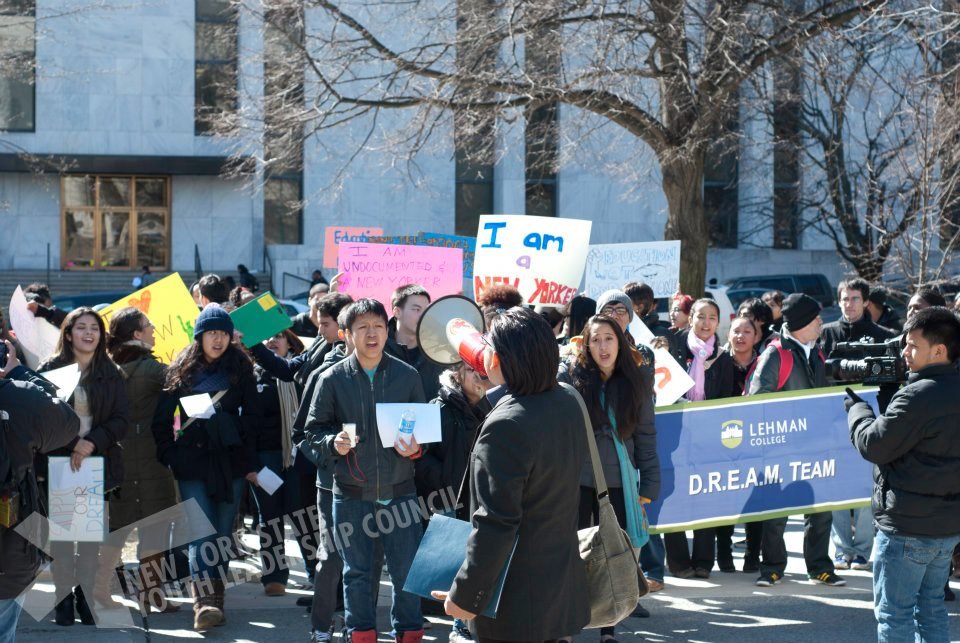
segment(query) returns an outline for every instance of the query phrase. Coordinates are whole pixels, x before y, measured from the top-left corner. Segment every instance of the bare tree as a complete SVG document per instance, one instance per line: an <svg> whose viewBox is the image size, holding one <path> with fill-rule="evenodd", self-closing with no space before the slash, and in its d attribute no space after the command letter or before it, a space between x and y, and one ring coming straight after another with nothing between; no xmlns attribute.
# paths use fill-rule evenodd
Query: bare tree
<svg viewBox="0 0 960 643"><path fill-rule="evenodd" d="M247 11L260 16L285 15L290 5L304 5L307 27L298 54L288 58L307 70L303 104L283 104L283 113L269 119L273 126L286 132L296 128L308 137L351 124L366 128L357 148L368 144L377 131L378 120L399 109L408 114L404 126L383 146L400 159L409 159L439 132L448 133L454 115L460 132L475 126L479 131L545 106L567 105L586 117L598 117L644 142L655 154L669 211L664 237L684 241L680 283L685 292L698 293L703 289L709 235L702 194L705 154L742 83L763 66L825 32L883 8L886 0L811 0L785 20L781 1L701 0L526 1L518 0L236 0ZM555 64L528 64L534 52L559 46ZM255 130L258 119L242 114L221 131ZM289 42L300 39L299 23ZM343 157L343 148L330 151Z"/></svg>

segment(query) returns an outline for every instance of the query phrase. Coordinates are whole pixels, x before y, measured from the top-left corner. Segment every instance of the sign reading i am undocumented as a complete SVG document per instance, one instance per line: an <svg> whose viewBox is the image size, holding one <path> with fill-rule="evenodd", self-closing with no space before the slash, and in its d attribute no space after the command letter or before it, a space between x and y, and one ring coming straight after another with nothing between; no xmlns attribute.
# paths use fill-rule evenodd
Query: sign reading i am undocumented
<svg viewBox="0 0 960 643"><path fill-rule="evenodd" d="M661 496L647 508L652 530L661 533L731 524L797 514L868 506L872 491L872 467L850 443L842 388L837 387L682 404L656 410L657 443L661 469ZM876 407L876 389L860 391L862 397Z"/></svg>

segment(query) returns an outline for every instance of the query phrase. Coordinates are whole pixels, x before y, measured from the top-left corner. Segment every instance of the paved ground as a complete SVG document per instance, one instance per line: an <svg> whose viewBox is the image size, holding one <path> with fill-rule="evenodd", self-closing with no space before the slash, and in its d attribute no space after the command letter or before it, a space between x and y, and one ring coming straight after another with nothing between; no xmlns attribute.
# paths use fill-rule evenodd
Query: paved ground
<svg viewBox="0 0 960 643"><path fill-rule="evenodd" d="M781 643L817 641L842 642L876 641L873 613L870 572L840 572L848 581L847 587L829 588L806 581L801 554L802 537L800 521L791 521L787 533L790 561L784 583L768 589L754 586L755 574L715 572L710 580L681 580L667 577L667 589L642 600L653 616L649 619L629 618L617 628L617 639L622 643L645 641L671 643L774 641ZM283 598L264 597L259 582L251 582L229 589L226 601L228 624L204 636L192 631L188 599L181 600L184 608L177 614L151 616L145 625L135 616L136 626L117 629L93 628L77 624L67 628L55 626L49 618L39 623L24 614L16 641L52 643L63 640L77 643L150 642L160 643L186 639L241 642L305 641L309 627L309 615L295 604L296 598L310 592L293 589ZM389 583L385 577L381 586L380 641L389 641ZM450 621L431 617L432 627L426 633L426 641L447 641ZM953 641L960 641L960 603L948 603ZM599 641L598 633L590 630L577 637L577 641ZM960 591L960 581L953 581L954 591ZM293 572L293 578L303 580L303 575ZM296 551L296 546L290 543L287 551ZM248 566L247 571L255 574L255 568Z"/></svg>

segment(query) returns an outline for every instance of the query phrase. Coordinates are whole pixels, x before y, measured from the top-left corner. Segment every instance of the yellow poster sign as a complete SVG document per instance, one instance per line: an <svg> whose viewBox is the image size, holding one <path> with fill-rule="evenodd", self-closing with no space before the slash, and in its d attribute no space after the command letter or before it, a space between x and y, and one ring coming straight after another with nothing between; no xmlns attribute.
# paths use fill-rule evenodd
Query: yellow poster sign
<svg viewBox="0 0 960 643"><path fill-rule="evenodd" d="M101 315L108 326L112 314L126 307L135 307L144 313L155 326L154 336L155 342L154 353L161 362L169 365L179 352L193 341L193 324L199 314L198 308L178 273L174 273L127 296L100 311Z"/></svg>

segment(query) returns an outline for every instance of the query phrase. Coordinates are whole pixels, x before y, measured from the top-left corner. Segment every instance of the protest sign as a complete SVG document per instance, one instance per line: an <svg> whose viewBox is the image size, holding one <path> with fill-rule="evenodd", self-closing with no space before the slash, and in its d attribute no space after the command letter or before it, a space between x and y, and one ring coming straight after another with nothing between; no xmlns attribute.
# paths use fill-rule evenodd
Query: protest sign
<svg viewBox="0 0 960 643"><path fill-rule="evenodd" d="M419 235L394 235L390 236L376 236L370 237L367 241L367 243L402 245L419 245Z"/></svg>
<svg viewBox="0 0 960 643"><path fill-rule="evenodd" d="M284 309L276 300L270 292L266 292L230 313L235 328L243 334L242 343L248 348L267 339L292 326L292 322Z"/></svg>
<svg viewBox="0 0 960 643"><path fill-rule="evenodd" d="M674 403L696 384L686 371L666 349L655 349L651 346L656 337L638 317L636 315L627 328L634 340L649 347L654 351L655 365L655 384L656 406L668 406Z"/></svg>
<svg viewBox="0 0 960 643"><path fill-rule="evenodd" d="M154 334L155 340L154 353L161 362L170 364L180 351L193 341L193 324L200 311L178 273L174 273L137 291L101 310L100 315L108 326L112 315L123 308L135 307L145 314L155 326Z"/></svg>
<svg viewBox="0 0 960 643"><path fill-rule="evenodd" d="M53 384L58 390L57 397L63 401L67 401L71 396L79 383L81 376L81 371L78 363L74 363L67 366L43 372L42 377Z"/></svg>
<svg viewBox="0 0 960 643"><path fill-rule="evenodd" d="M328 226L325 230L323 261L323 268L337 268L338 247L341 242L369 242L371 237L383 235L383 230L379 227L358 227Z"/></svg>
<svg viewBox="0 0 960 643"><path fill-rule="evenodd" d="M106 532L106 512L104 494L104 458L97 456L84 458L79 471L72 471L69 457L48 457L49 495L49 520L59 528L51 530L50 541L87 542L103 542Z"/></svg>
<svg viewBox="0 0 960 643"><path fill-rule="evenodd" d="M9 309L10 323L24 352L27 364L32 369L37 369L39 363L52 355L59 339L59 330L44 319L35 316L28 308L28 303L21 287L18 285L11 298Z"/></svg>
<svg viewBox="0 0 960 643"><path fill-rule="evenodd" d="M872 469L850 442L842 387L771 394L692 403L656 412L657 446L661 470L661 496L647 508L650 524L659 532L680 531L797 514L867 506L872 493ZM875 389L861 392L864 399L875 405Z"/></svg>
<svg viewBox="0 0 960 643"><path fill-rule="evenodd" d="M614 289L621 290L624 284L633 281L642 282L652 287L656 298L668 297L678 290L679 279L680 241L657 241L632 243L591 245L587 255L584 288L588 295L595 298L606 290Z"/></svg>
<svg viewBox="0 0 960 643"><path fill-rule="evenodd" d="M365 297L377 299L389 309L392 292L398 287L407 284L418 284L424 287L434 300L445 295L461 293L462 287L462 250L458 248L445 248L387 244L351 243L340 244L338 272L343 273L340 282L340 291L351 295L355 300Z"/></svg>
<svg viewBox="0 0 960 643"><path fill-rule="evenodd" d="M582 277L587 254L592 222L584 220L516 215L484 215L480 217L474 268L474 293L480 297L484 288L499 283L510 284L519 290L528 304L560 307L568 304L576 294Z"/></svg>
<svg viewBox="0 0 960 643"><path fill-rule="evenodd" d="M463 249L463 277L466 279L473 279L473 273L474 260L476 249L476 237L471 237L436 233L422 232L419 234L418 245L434 246L439 247L455 247Z"/></svg>

